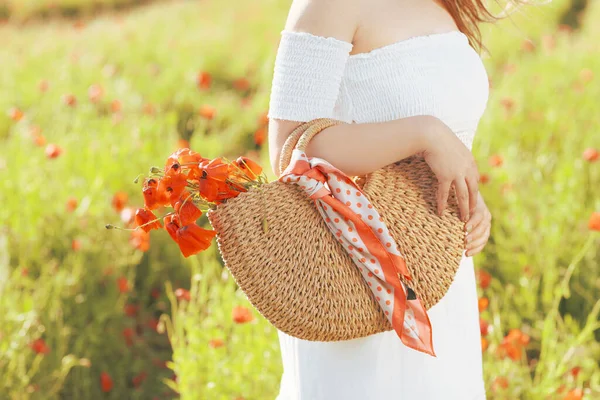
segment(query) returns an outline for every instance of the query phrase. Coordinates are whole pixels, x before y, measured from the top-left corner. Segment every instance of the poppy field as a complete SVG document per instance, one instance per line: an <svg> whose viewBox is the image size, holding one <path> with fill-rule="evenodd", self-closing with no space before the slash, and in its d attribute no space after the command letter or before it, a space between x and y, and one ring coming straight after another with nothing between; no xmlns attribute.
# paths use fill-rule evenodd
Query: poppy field
<svg viewBox="0 0 600 400"><path fill-rule="evenodd" d="M275 398L282 370L276 331L250 304L223 267L214 244L198 254L191 255L213 237L198 228L201 241L175 243L170 219L151 230L105 229L106 224L126 228L153 221L139 210L148 200L142 192L150 166L163 167L169 155L187 146L207 159L244 157L261 165L270 180L275 180L268 163L266 115L275 55L289 2L274 0L245 1L159 2L63 0L0 1L0 223L0 399L189 399L266 400ZM579 16L576 29L561 21L571 1L557 0L550 4L525 7L510 20L484 27L484 60L490 79L490 98L473 145L481 176L480 190L493 216L490 240L483 253L476 255L482 347L488 398L492 400L600 400L600 113L597 105L600 94L600 2L591 2ZM192 210L187 223L210 229L205 214ZM160 218L167 212L157 205L153 212Z"/></svg>

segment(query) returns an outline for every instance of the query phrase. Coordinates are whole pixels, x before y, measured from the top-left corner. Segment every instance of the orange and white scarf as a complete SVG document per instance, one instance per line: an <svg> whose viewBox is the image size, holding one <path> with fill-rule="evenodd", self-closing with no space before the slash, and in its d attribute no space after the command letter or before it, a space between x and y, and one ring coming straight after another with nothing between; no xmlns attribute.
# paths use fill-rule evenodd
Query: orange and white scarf
<svg viewBox="0 0 600 400"><path fill-rule="evenodd" d="M297 184L314 200L315 205L331 231L337 238L357 266L398 336L406 346L434 356L431 326L427 313L414 291L401 280L400 275L407 284L411 279L403 257L379 214L361 190L350 178L323 159L313 157L309 159L302 150L294 149L290 163L279 178L280 181Z"/></svg>

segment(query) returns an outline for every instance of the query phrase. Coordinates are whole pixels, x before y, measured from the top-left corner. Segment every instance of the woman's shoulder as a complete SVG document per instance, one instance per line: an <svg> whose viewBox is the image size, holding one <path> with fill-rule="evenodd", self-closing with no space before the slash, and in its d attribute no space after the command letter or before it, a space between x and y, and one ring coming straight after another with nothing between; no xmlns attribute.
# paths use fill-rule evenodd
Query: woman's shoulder
<svg viewBox="0 0 600 400"><path fill-rule="evenodd" d="M352 43L354 35L357 29L362 8L367 0L293 0L285 25L284 32L293 33L304 33L317 38L327 38L336 39L341 42Z"/></svg>

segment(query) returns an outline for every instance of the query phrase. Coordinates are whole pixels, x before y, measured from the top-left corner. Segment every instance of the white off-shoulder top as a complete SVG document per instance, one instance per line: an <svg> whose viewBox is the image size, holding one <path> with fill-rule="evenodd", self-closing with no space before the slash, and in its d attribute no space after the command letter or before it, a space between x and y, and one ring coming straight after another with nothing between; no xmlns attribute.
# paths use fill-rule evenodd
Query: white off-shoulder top
<svg viewBox="0 0 600 400"><path fill-rule="evenodd" d="M444 121L465 145L471 150L477 126L487 104L489 86L485 68L477 52L469 45L467 37L458 31L421 36L401 41L361 54L350 55L353 44L336 39L283 30L276 58L268 116L272 118L302 122L322 117L330 117L350 123L382 122L417 115L432 115ZM280 390L276 400L403 400L407 399L486 400L482 368L481 340L473 259L464 255L453 282L445 296L428 311L432 327L436 359L404 346L393 330L353 340L333 342L315 342L299 339L278 331L283 367Z"/></svg>
<svg viewBox="0 0 600 400"><path fill-rule="evenodd" d="M317 36L307 32L283 31L275 63L268 117L302 122L317 118L326 117L338 119L349 123L380 122L417 115L433 115L446 123L466 146L471 148L478 122L486 107L489 87L487 74L479 55L469 44L467 36L458 31L453 31L409 38L368 52L350 55L353 45L337 38Z"/></svg>

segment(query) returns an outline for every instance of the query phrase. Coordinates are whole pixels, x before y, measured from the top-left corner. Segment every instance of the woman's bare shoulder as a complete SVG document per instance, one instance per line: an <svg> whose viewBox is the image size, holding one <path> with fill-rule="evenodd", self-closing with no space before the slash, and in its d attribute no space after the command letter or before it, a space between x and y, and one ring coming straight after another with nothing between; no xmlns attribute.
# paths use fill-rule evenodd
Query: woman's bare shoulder
<svg viewBox="0 0 600 400"><path fill-rule="evenodd" d="M361 10L368 0L293 0L285 25L285 30L289 31L306 32L319 36L332 37L351 43L358 26Z"/></svg>

